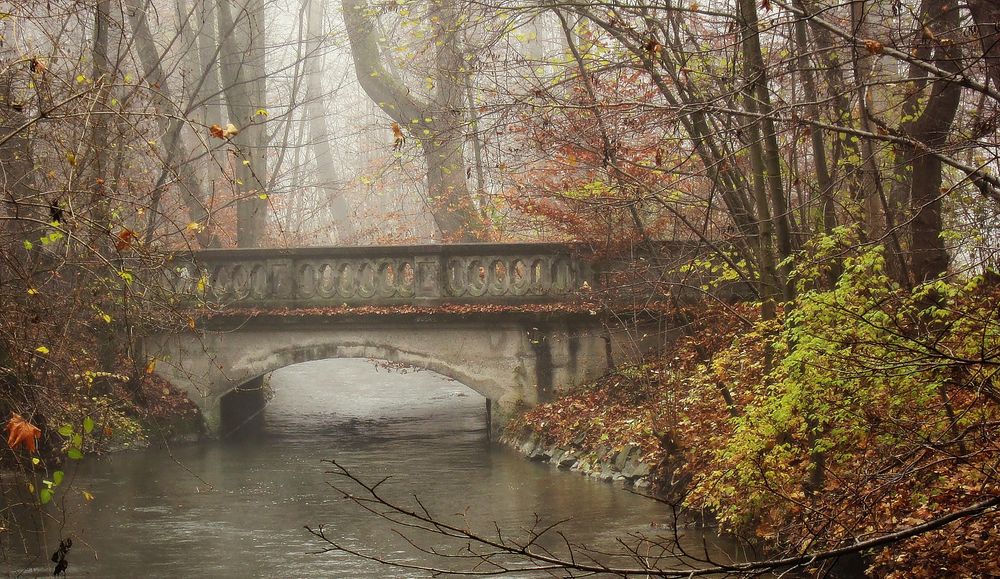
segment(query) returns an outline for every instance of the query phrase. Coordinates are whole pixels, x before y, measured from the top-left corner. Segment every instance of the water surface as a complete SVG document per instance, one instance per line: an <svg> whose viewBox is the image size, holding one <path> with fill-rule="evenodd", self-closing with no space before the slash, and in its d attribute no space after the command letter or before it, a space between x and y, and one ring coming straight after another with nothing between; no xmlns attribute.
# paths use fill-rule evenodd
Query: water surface
<svg viewBox="0 0 1000 579"><path fill-rule="evenodd" d="M336 481L323 459L334 459L369 481L392 477L385 487L388 496L411 503L413 493L434 513L456 522L463 513L471 526L488 532L495 522L514 537L538 518L547 523L569 518L560 528L577 543L607 549L614 548L616 538L638 533L654 534L671 520L668 507L605 483L522 459L520 455L488 444L484 399L463 385L430 372L391 373L364 360L331 360L296 365L272 374L273 398L265 411L262 432L229 440L125 453L84 461L72 479L63 521L51 521L47 541L58 544L58 536L73 536L69 577L426 577L418 571L391 568L342 553L314 554L325 546L302 528L323 524L333 538L351 548L421 565L443 564L408 547L385 523L340 499L328 484ZM22 561L6 570L11 575L49 575L53 570L45 558L29 565ZM451 548L436 536L415 535L425 545ZM695 530L682 539L696 551L703 538ZM76 498L82 489L94 494L91 502Z"/></svg>

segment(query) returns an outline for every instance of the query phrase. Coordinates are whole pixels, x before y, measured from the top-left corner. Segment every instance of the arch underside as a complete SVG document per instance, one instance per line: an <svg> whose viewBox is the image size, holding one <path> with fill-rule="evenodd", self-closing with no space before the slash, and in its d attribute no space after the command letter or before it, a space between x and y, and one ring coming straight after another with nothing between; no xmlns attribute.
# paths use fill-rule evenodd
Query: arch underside
<svg viewBox="0 0 1000 579"><path fill-rule="evenodd" d="M499 388L447 361L428 357L422 353L407 351L391 345L376 345L359 343L351 344L336 343L305 347L293 346L277 350L272 354L281 361L276 367L269 367L258 375L250 377L246 382L251 382L270 373L292 365L322 360L341 359L365 359L382 361L409 366L423 370L431 371L461 383L467 387L488 399L500 400L511 388ZM241 384L233 384L230 390L218 394L219 397L239 388Z"/></svg>
<svg viewBox="0 0 1000 579"><path fill-rule="evenodd" d="M606 343L599 326L574 328L553 324L497 323L470 320L452 323L400 323L302 324L242 326L229 331L152 335L146 342L146 354L158 357L157 374L184 391L200 407L210 429L217 427L220 398L242 385L287 366L323 359L356 358L376 359L431 370L461 383L493 402L495 412L512 413L519 404L530 405L549 399L556 392L593 380L607 369Z"/></svg>

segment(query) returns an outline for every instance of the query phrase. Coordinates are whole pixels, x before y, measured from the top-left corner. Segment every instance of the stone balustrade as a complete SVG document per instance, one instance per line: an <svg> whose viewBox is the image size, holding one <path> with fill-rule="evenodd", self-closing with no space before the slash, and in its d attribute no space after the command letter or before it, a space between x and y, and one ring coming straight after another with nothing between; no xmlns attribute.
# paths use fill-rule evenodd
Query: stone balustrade
<svg viewBox="0 0 1000 579"><path fill-rule="evenodd" d="M586 285L595 286L596 278L590 263L579 256L571 245L524 243L520 244L483 244L206 250L175 256L168 269L169 286L174 292L225 305L304 308L338 306L461 303L517 304L565 300Z"/></svg>

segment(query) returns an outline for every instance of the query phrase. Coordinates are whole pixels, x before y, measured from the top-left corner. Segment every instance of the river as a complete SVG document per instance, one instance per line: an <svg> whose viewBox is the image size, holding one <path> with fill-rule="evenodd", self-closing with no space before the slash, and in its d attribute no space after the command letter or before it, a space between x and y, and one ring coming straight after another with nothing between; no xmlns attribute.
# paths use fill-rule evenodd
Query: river
<svg viewBox="0 0 1000 579"><path fill-rule="evenodd" d="M474 528L488 531L495 522L513 535L532 524L536 515L545 523L568 519L559 528L576 543L607 549L615 548L616 538L638 533L665 533L671 519L668 507L609 484L534 462L487 442L485 399L463 385L430 372L389 372L363 360L331 360L291 366L271 375L274 396L265 411L261 431L233 439L122 453L83 461L63 485L64 509L48 527L48 541L58 543L57 536L73 537L68 577L427 577L419 571L392 568L339 552L315 554L325 546L302 528L323 524L331 536L348 547L420 565L454 564L418 553L392 532L390 526L345 501L327 484L335 481L323 459L334 459L367 480L392 477L383 488L392 498L411 502L414 493L431 512L455 522L462 513ZM53 567L45 560L9 562L5 573L14 576L50 575ZM682 535L683 542L698 552L704 537L696 528ZM413 536L429 546L455 545L424 533ZM74 499L85 490L93 495L93 500Z"/></svg>

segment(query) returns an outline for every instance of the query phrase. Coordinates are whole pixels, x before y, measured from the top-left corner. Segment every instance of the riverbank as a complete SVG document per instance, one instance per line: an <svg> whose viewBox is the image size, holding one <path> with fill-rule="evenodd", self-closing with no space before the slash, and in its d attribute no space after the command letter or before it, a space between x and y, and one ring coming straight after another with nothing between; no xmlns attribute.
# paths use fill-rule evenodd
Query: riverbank
<svg viewBox="0 0 1000 579"><path fill-rule="evenodd" d="M821 294L795 311L795 323L782 319L764 320L748 305L703 309L672 348L641 364L621 367L592 384L551 402L530 409L510 422L500 441L529 457L604 480L619 481L717 522L719 530L770 554L785 556L844 548L875 537L902 533L997 495L995 461L998 455L996 407L975 390L951 386L945 396L939 370L932 367L901 376L876 366L844 366L844 343L864 338L875 361L906 361L906 343L895 349L896 334L862 335L866 327L820 317L830 314ZM873 549L851 553L864 558L853 574L902 579L941 576L983 577L1000 570L983 566L977 554L1000 550L1000 513L987 509L985 513ZM971 294L951 307L970 319L989 307L990 295ZM938 348L967 347L965 327L963 333L941 334ZM950 379L969 380L951 370Z"/></svg>
<svg viewBox="0 0 1000 579"><path fill-rule="evenodd" d="M39 429L33 452L25 445L8 443L8 450L0 454L0 467L12 468L32 462L32 457L38 460L35 465L52 462L56 464L85 455L97 455L181 443L196 442L205 436L204 421L196 405L182 392L154 375L144 376L136 386L128 386L124 376L106 375L83 380L84 385L67 395L39 398L42 402L35 404L31 413L22 417L27 424Z"/></svg>

